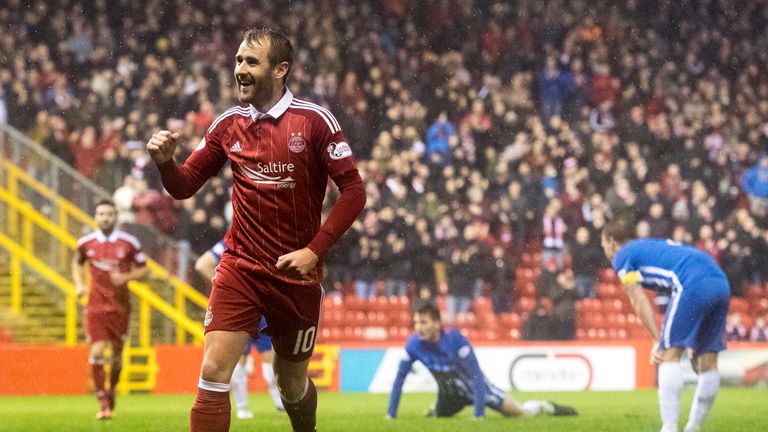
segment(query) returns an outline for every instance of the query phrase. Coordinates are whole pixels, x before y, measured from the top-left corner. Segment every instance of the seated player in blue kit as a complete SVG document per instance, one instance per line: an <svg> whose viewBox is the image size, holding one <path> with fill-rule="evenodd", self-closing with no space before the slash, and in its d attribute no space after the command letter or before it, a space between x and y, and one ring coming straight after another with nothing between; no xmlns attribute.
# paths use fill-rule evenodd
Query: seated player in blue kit
<svg viewBox="0 0 768 432"><path fill-rule="evenodd" d="M437 400L429 415L437 417L451 417L469 405L474 405L474 417L480 419L484 417L486 405L507 417L542 415L577 415L573 408L559 405L549 401L528 401L522 404L509 397L500 389L491 384L482 372L473 350L467 338L460 333L458 329L442 325L439 309L432 302L424 302L417 306L414 315L414 327L416 332L407 339L405 358L400 362L398 371L391 393L387 418L396 418L404 382L414 362L418 360L428 369L437 382L438 388Z"/></svg>
<svg viewBox="0 0 768 432"><path fill-rule="evenodd" d="M699 432L702 422L712 405L719 389L720 379L717 363L719 352L725 350L724 333L730 294L729 284L724 273L709 255L697 249L664 239L635 239L635 225L631 220L616 218L608 223L603 230L602 244L605 251L626 290L635 312L654 340L651 361L658 364L659 403L662 422L662 432L678 432L680 393L684 385L680 360L685 349L691 349L691 362L698 375L698 382L685 432ZM657 328L652 306L643 292L644 287L671 295L660 333Z"/></svg>

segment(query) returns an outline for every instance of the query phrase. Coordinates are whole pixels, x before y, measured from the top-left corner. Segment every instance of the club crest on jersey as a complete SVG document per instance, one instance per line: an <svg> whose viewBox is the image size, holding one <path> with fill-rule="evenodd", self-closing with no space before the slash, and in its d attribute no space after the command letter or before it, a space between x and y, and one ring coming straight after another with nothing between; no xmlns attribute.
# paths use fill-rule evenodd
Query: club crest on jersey
<svg viewBox="0 0 768 432"><path fill-rule="evenodd" d="M297 133L291 133L291 137L288 143L289 150L294 153L299 153L303 152L306 148L307 143L303 136L301 132Z"/></svg>
<svg viewBox="0 0 768 432"><path fill-rule="evenodd" d="M242 147L239 141L237 141L231 146L230 151L231 152L242 152Z"/></svg>
<svg viewBox="0 0 768 432"><path fill-rule="evenodd" d="M352 152L350 147L348 143L344 141L338 143L332 142L328 146L327 150L331 159L338 160L351 156Z"/></svg>
<svg viewBox="0 0 768 432"><path fill-rule="evenodd" d="M126 255L126 250L123 248L119 248L116 250L116 254L119 259L123 259Z"/></svg>

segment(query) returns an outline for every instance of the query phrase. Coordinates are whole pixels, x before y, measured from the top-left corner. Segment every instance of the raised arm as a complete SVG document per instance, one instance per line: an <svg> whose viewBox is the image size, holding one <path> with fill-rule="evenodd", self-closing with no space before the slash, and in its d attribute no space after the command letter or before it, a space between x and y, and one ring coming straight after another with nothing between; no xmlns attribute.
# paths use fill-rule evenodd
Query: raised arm
<svg viewBox="0 0 768 432"><path fill-rule="evenodd" d="M201 188L210 177L217 174L227 158L220 149L213 145L211 133L207 134L186 162L182 166L177 165L173 158L177 145L179 134L164 130L154 134L145 147L158 168L163 185L170 195L176 199L185 199L190 197Z"/></svg>

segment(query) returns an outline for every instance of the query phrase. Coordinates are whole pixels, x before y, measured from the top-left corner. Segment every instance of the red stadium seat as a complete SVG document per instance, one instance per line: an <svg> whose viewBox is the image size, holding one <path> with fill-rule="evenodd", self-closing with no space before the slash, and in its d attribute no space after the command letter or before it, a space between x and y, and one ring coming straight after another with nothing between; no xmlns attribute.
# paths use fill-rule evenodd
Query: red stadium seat
<svg viewBox="0 0 768 432"><path fill-rule="evenodd" d="M525 252L524 252L521 257L521 267L531 267L536 264L533 260L533 256L531 253Z"/></svg>
<svg viewBox="0 0 768 432"><path fill-rule="evenodd" d="M598 271L598 281L602 283L618 283L618 278L614 270L610 268L605 268Z"/></svg>
<svg viewBox="0 0 768 432"><path fill-rule="evenodd" d="M528 296L520 297L517 302L517 308L516 308L518 312L528 312L532 310L535 306L535 298Z"/></svg>
<svg viewBox="0 0 768 432"><path fill-rule="evenodd" d="M471 307L471 311L478 316L482 314L493 314L490 300L485 296L479 296L473 300Z"/></svg>
<svg viewBox="0 0 768 432"><path fill-rule="evenodd" d="M537 290L536 286L534 282L527 282L520 286L516 291L516 295L519 297L524 296L531 297L535 297Z"/></svg>
<svg viewBox="0 0 768 432"><path fill-rule="evenodd" d="M383 295L378 295L375 299L370 305L370 310L374 310L385 311L390 310L390 301L388 297Z"/></svg>
<svg viewBox="0 0 768 432"><path fill-rule="evenodd" d="M612 299L617 298L621 294L620 289L616 284L610 283L598 283L597 294L598 298L605 299Z"/></svg>
<svg viewBox="0 0 768 432"><path fill-rule="evenodd" d="M519 330L521 323L520 315L514 312L504 313L499 317L499 325L501 328L506 330L515 328Z"/></svg>
<svg viewBox="0 0 768 432"><path fill-rule="evenodd" d="M323 309L326 310L343 309L344 305L341 297L336 295L331 296L327 296L323 298Z"/></svg>
<svg viewBox="0 0 768 432"><path fill-rule="evenodd" d="M756 299L750 303L751 307L751 314L756 317L760 315L768 313L768 299L764 298L759 298L761 299Z"/></svg>
<svg viewBox="0 0 768 432"><path fill-rule="evenodd" d="M737 312L743 315L747 314L749 309L749 304L746 300L739 298L731 298L729 310L729 313L733 313Z"/></svg>

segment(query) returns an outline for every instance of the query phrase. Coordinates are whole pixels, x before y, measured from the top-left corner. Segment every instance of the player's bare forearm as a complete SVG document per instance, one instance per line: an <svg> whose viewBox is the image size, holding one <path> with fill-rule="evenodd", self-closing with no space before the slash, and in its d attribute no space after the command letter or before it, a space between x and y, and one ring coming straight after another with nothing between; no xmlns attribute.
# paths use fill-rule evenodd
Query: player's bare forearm
<svg viewBox="0 0 768 432"><path fill-rule="evenodd" d="M84 282L83 275L83 265L79 262L79 258L77 255L73 258L72 265L72 275L76 290L77 297L82 297L86 295L88 290Z"/></svg>
<svg viewBox="0 0 768 432"><path fill-rule="evenodd" d="M625 286L625 287L631 303L636 314L655 342L657 342L659 338L659 333L656 324L653 308L649 300L643 292L642 286L638 283L632 283Z"/></svg>

